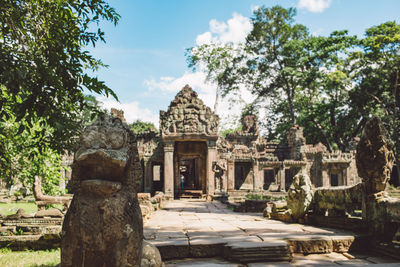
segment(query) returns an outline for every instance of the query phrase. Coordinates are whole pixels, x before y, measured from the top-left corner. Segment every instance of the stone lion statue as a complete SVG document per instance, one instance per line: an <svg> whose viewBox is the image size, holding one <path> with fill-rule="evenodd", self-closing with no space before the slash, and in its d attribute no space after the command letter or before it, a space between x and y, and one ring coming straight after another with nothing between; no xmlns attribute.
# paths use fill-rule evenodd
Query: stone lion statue
<svg viewBox="0 0 400 267"><path fill-rule="evenodd" d="M95 123L85 129L80 139L79 146L76 152L72 169L72 185L75 194L65 218L62 229L61 254L61 267L94 266L120 267L125 266L140 266L142 254L142 246L143 234L142 217L136 193L136 182L135 177L139 172L140 166L137 149L134 143L134 136L126 124L122 123L120 119L106 114L99 117Z"/></svg>

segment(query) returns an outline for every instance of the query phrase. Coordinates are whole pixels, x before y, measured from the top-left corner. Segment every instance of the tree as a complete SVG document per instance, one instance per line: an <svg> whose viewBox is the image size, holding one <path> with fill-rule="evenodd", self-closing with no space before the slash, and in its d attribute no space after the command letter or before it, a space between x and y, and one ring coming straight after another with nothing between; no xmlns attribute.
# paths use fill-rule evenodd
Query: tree
<svg viewBox="0 0 400 267"><path fill-rule="evenodd" d="M31 188L36 175L43 177L43 188L45 192L51 194L62 193L58 185L63 168L61 162L61 154L52 149L48 143L43 143L40 151L36 145L40 140L44 136L51 138L53 132L52 128L47 126L43 119L37 118L33 118L29 125L25 119L21 119L20 121L16 121L16 116L11 113L11 107L3 106L9 116L7 120L0 120L0 127L2 131L0 135L1 154L0 161L0 177L4 183L8 186L19 183L26 187ZM6 90L2 90L2 97L7 99ZM22 131L18 134L21 125L24 126ZM40 135L37 134L39 131Z"/></svg>
<svg viewBox="0 0 400 267"><path fill-rule="evenodd" d="M94 45L99 41L104 41L104 33L98 26L100 20L112 21L115 25L119 19L119 15L103 0L92 1L88 0L26 0L22 1L6 0L1 0L0 9L0 71L0 83L2 91L6 92L7 97L0 96L0 120L9 121L11 114L15 115L15 121L19 123L24 120L16 134L35 129L34 124L38 123L52 129L51 137L41 130L35 132L38 150L45 150L47 146L60 152L73 146L71 137L77 135L81 126L81 112L85 107L90 109L84 99L84 90L117 98L114 92L95 76L88 75L88 71L94 71L105 65L91 55L84 49L89 45Z"/></svg>
<svg viewBox="0 0 400 267"><path fill-rule="evenodd" d="M156 130L156 128L152 122L144 122L140 120L137 120L130 124L129 125L130 129L135 133L147 132L148 131Z"/></svg>
<svg viewBox="0 0 400 267"><path fill-rule="evenodd" d="M348 81L347 74L340 66L344 60L341 55L346 54L346 50L353 45L356 39L348 36L346 31L332 33L330 37L316 37L309 35L307 28L300 24L295 24L294 17L297 11L293 8L285 9L279 6L269 8L260 8L255 11L252 20L253 28L242 45L234 46L230 44L221 46L219 50L210 45L205 45L193 48L188 56L189 67L205 64L208 71L221 87L225 95L245 85L257 98L253 105L263 108L267 107L269 113L263 121L269 133L268 137L272 139L279 138L284 141L288 129L295 123L306 124L310 126L305 132L307 137L311 137L313 142L321 141L331 150L331 145L341 139L330 131L338 125L335 117L338 110L346 104L339 96L345 94L345 85ZM323 115L327 108L331 116L315 117L315 113ZM222 58L225 64L217 64ZM328 107L325 103L334 104ZM339 86L333 88L334 83Z"/></svg>
<svg viewBox="0 0 400 267"><path fill-rule="evenodd" d="M351 55L351 62L352 78L356 84L354 88L350 93L350 105L354 113L356 113L365 121L369 116L374 115L380 117L395 144L395 152L397 156L400 151L400 135L399 131L400 127L400 25L395 22L388 22L372 27L366 30L365 37L359 41L359 47L362 51L354 51Z"/></svg>
<svg viewBox="0 0 400 267"><path fill-rule="evenodd" d="M232 65L232 61L234 57L241 49L241 47L236 47L231 44L221 44L212 43L210 44L205 44L198 47L191 48L187 49L185 54L187 58L188 67L194 70L201 65L205 64L205 66L201 66L201 69L206 69L207 73L207 80L211 81L215 81L217 85L216 95L214 107L214 111L216 114L218 106L220 93L220 84L224 84L224 70Z"/></svg>

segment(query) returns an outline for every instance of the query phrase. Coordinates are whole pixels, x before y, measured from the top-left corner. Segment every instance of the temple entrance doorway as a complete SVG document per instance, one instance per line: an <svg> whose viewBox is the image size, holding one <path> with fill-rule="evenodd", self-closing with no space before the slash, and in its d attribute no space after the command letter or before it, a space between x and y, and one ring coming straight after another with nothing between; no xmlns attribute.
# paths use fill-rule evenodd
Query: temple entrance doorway
<svg viewBox="0 0 400 267"><path fill-rule="evenodd" d="M175 197L201 197L206 190L206 169L207 147L206 142L196 141L180 141L175 143L174 163L175 183Z"/></svg>
<svg viewBox="0 0 400 267"><path fill-rule="evenodd" d="M199 189L199 177L197 167L196 169L199 158L186 158L186 159L182 157L179 161L179 165L180 189L193 190Z"/></svg>

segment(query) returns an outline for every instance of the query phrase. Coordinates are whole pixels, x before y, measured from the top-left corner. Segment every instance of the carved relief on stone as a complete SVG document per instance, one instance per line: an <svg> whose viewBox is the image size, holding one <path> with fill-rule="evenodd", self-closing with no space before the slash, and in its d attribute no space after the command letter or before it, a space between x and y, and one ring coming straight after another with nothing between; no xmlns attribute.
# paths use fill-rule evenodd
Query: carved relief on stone
<svg viewBox="0 0 400 267"><path fill-rule="evenodd" d="M176 96L170 105L167 112L164 111L160 111L160 121L161 133L166 136L170 135L189 134L194 134L217 135L219 119L217 115L212 112L210 108L205 106L202 101L198 98L197 93L192 90L187 84Z"/></svg>
<svg viewBox="0 0 400 267"><path fill-rule="evenodd" d="M217 190L221 190L223 185L222 184L222 178L227 169L227 167L226 160L225 160L219 159L221 160L215 161L212 164L212 170L215 174L215 189Z"/></svg>
<svg viewBox="0 0 400 267"><path fill-rule="evenodd" d="M241 121L242 123L242 132L246 134L254 134L258 135L259 133L258 125L257 121L257 117L254 115L247 115L243 117Z"/></svg>
<svg viewBox="0 0 400 267"><path fill-rule="evenodd" d="M232 150L232 146L231 143L230 143L224 138L223 137L219 137L217 141L217 148L219 152L224 153L230 152Z"/></svg>
<svg viewBox="0 0 400 267"><path fill-rule="evenodd" d="M112 116L119 118L122 122L126 123L126 121L124 116L124 112L123 110L119 110L115 108L111 108L111 112Z"/></svg>
<svg viewBox="0 0 400 267"><path fill-rule="evenodd" d="M297 175L294 176L293 181L288 191L288 198L287 203L288 207L291 211L291 215L296 222L299 219L303 218L310 207L313 199L313 194L312 185L311 181L309 177L304 171L300 171Z"/></svg>

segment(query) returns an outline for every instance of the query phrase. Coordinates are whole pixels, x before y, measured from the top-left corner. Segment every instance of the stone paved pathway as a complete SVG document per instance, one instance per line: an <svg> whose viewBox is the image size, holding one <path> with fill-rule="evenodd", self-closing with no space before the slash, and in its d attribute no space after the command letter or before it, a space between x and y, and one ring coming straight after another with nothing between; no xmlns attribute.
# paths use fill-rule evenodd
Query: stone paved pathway
<svg viewBox="0 0 400 267"><path fill-rule="evenodd" d="M174 200L166 203L163 210L155 212L144 227L145 238L158 247L168 266L284 266L301 265L305 266L320 265L362 265L378 263L392 263L397 261L392 259L362 255L353 256L347 253L334 253L335 240L344 240L342 246L346 244L347 240L355 240L352 234L336 230L296 224L289 224L282 222L263 218L260 213L237 213L228 209L225 204L218 202L208 202L197 200ZM221 258L227 245L234 244L252 244L264 246L273 242L293 243L297 250L319 250L325 254L311 255L295 254L292 261L269 263L250 263L246 265L235 263Z"/></svg>

